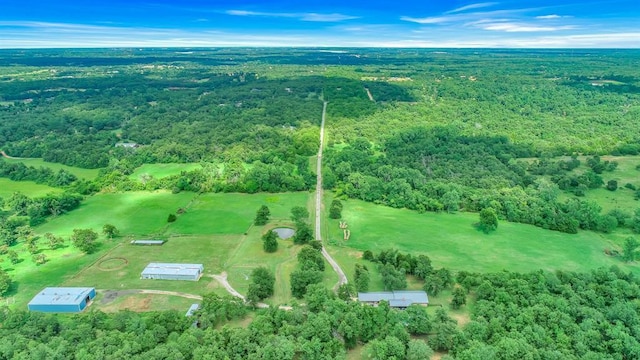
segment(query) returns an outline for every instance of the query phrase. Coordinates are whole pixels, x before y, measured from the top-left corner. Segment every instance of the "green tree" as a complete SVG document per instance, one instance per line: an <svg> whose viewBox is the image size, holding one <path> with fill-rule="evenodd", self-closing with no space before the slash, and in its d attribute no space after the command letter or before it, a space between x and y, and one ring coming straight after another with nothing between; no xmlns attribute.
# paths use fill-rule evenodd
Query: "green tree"
<svg viewBox="0 0 640 360"><path fill-rule="evenodd" d="M177 216L175 214L171 213L168 215L167 222L171 223L176 221L177 220Z"/></svg>
<svg viewBox="0 0 640 360"><path fill-rule="evenodd" d="M268 222L270 215L271 215L270 210L266 205L262 205L258 210L256 213L256 216L254 220L254 224L259 226L264 225Z"/></svg>
<svg viewBox="0 0 640 360"><path fill-rule="evenodd" d="M370 277L368 269L365 265L362 265L357 263L355 264L354 281L355 287L358 292L367 292L369 288Z"/></svg>
<svg viewBox="0 0 640 360"><path fill-rule="evenodd" d="M71 238L73 245L82 251L88 254L92 253L97 249L97 245L96 241L98 237L98 233L97 233L91 229L74 229Z"/></svg>
<svg viewBox="0 0 640 360"><path fill-rule="evenodd" d="M297 256L298 262L302 268L313 268L321 271L325 271L325 262L323 257L320 251L306 244L300 251Z"/></svg>
<svg viewBox="0 0 640 360"><path fill-rule="evenodd" d="M33 261L36 265L40 265L45 264L48 260L45 254L36 254L38 255L33 255L32 258Z"/></svg>
<svg viewBox="0 0 640 360"><path fill-rule="evenodd" d="M423 340L417 339L411 339L408 344L406 356L406 360L419 360L430 359L433 355L433 351Z"/></svg>
<svg viewBox="0 0 640 360"><path fill-rule="evenodd" d="M452 296L451 305L453 309L459 309L462 305L466 304L466 292L462 287L458 286L454 288Z"/></svg>
<svg viewBox="0 0 640 360"><path fill-rule="evenodd" d="M446 192L442 197L442 203L445 209L448 213L453 213L459 210L460 199L460 195L457 190L453 190Z"/></svg>
<svg viewBox="0 0 640 360"><path fill-rule="evenodd" d="M255 303L269 297L273 295L274 290L275 278L274 274L265 267L258 267L253 270L251 276L251 282L248 289L247 294L247 299L250 301Z"/></svg>
<svg viewBox="0 0 640 360"><path fill-rule="evenodd" d="M291 292L293 296L300 299L303 298L306 293L308 285L322 282L323 274L321 271L313 269L303 270L304 269L299 269L292 272L290 276Z"/></svg>
<svg viewBox="0 0 640 360"><path fill-rule="evenodd" d="M119 231L114 225L110 224L105 224L102 229L102 232L111 239L119 235Z"/></svg>
<svg viewBox="0 0 640 360"><path fill-rule="evenodd" d="M9 275L4 270L0 268L0 296L5 294L9 289L11 287L12 281Z"/></svg>
<svg viewBox="0 0 640 360"><path fill-rule="evenodd" d="M623 252L622 257L625 262L630 262L635 260L637 256L637 254L636 250L640 244L634 237L627 237L625 240L623 248Z"/></svg>
<svg viewBox="0 0 640 360"><path fill-rule="evenodd" d="M293 240L294 244L306 244L313 240L313 232L311 228L307 223L303 222L297 222L296 225L296 231L294 235Z"/></svg>
<svg viewBox="0 0 640 360"><path fill-rule="evenodd" d="M12 264L16 264L20 262L19 256L18 256L17 252L13 250L9 250L7 253L7 256Z"/></svg>
<svg viewBox="0 0 640 360"><path fill-rule="evenodd" d="M618 186L618 184L616 180L609 180L606 185L606 189L610 191L614 191L617 190Z"/></svg>
<svg viewBox="0 0 640 360"><path fill-rule="evenodd" d="M44 237L48 240L48 244L50 248L50 249L54 250L60 248L64 244L64 240L62 237L58 237L48 232L49 233L45 233Z"/></svg>
<svg viewBox="0 0 640 360"><path fill-rule="evenodd" d="M343 206L342 202L338 199L334 199L331 204L330 206L330 210L329 215L331 219L339 219L343 216L341 216L342 209L343 211Z"/></svg>
<svg viewBox="0 0 640 360"><path fill-rule="evenodd" d="M633 232L636 233L640 233L640 208L638 208L634 211L634 215L633 217L630 221L630 225Z"/></svg>
<svg viewBox="0 0 640 360"><path fill-rule="evenodd" d="M498 225L498 219L495 209L488 207L481 210L479 215L480 217L479 227L483 232L488 233L497 229Z"/></svg>
<svg viewBox="0 0 640 360"><path fill-rule="evenodd" d="M265 252L270 253L276 252L278 249L277 232L276 234L274 230L270 230L262 236L263 244L263 248Z"/></svg>
<svg viewBox="0 0 640 360"><path fill-rule="evenodd" d="M307 221L309 216L309 212L305 207L299 206L294 206L291 210L291 219L296 223L302 222L306 222Z"/></svg>

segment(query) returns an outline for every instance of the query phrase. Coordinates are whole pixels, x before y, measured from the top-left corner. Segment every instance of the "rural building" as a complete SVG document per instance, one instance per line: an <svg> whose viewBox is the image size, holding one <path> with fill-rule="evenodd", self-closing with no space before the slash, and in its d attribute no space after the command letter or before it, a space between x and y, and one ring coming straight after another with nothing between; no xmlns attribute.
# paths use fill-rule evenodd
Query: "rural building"
<svg viewBox="0 0 640 360"><path fill-rule="evenodd" d="M151 263L141 272L141 279L151 279L174 280L181 280L198 281L204 269L202 264L165 263Z"/></svg>
<svg viewBox="0 0 640 360"><path fill-rule="evenodd" d="M48 287L39 292L28 304L28 310L33 311L60 313L70 313L83 311L86 307L96 295L95 288L73 287Z"/></svg>
<svg viewBox="0 0 640 360"><path fill-rule="evenodd" d="M413 304L428 305L428 297L425 291L392 291L390 292L365 292L367 293L359 292L358 295L358 300L363 303L376 306L381 301L387 301L392 308L405 308Z"/></svg>
<svg viewBox="0 0 640 360"><path fill-rule="evenodd" d="M188 310L185 315L187 317L193 316L193 315L199 308L199 304L195 303L193 304L192 304Z"/></svg>
<svg viewBox="0 0 640 360"><path fill-rule="evenodd" d="M139 144L131 142L121 142L115 144L115 147L134 148L140 147L139 146Z"/></svg>
<svg viewBox="0 0 640 360"><path fill-rule="evenodd" d="M165 241L163 240L132 240L130 243L130 244L135 245L155 245L160 246L158 245L163 245Z"/></svg>

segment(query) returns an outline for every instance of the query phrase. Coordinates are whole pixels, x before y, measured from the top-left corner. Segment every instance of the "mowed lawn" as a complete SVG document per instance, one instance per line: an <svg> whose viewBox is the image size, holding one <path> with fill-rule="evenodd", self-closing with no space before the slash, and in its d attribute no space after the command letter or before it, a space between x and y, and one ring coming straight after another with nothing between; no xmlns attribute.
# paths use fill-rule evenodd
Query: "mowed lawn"
<svg viewBox="0 0 640 360"><path fill-rule="evenodd" d="M186 192L175 194L166 191L157 191L155 192L133 192L106 194L97 194L84 200L79 208L50 220L45 224L36 228L37 232L42 234L49 232L59 235L69 236L75 228L90 228L100 233L104 224L113 224L123 236L138 236L161 235L168 224L167 220L169 213L175 213L177 209L186 207L197 194Z"/></svg>
<svg viewBox="0 0 640 360"><path fill-rule="evenodd" d="M0 178L0 197L6 199L10 197L13 193L18 192L26 195L31 198L43 196L49 193L61 193L62 190L45 185L36 183L32 181L13 181L9 179L5 178Z"/></svg>
<svg viewBox="0 0 640 360"><path fill-rule="evenodd" d="M333 243L340 247L361 251L370 250L374 253L384 249L393 248L414 254L427 254L432 260L435 267L445 267L455 270L464 270L478 272L491 272L505 270L523 272L540 269L547 270L560 269L574 271L584 271L602 266L618 265L625 270L640 272L638 265L626 265L619 260L605 255L603 249L612 245L605 238L595 232L582 232L572 235L543 229L528 225L500 221L498 230L488 235L478 231L472 225L478 221L478 214L459 213L455 214L433 213L422 214L404 209L396 209L355 200L344 201L343 217L351 231L350 241L343 241L343 235L337 220L331 220L329 243ZM353 263L343 265L349 270Z"/></svg>
<svg viewBox="0 0 640 360"><path fill-rule="evenodd" d="M69 172L79 178L90 180L94 179L98 176L99 169L87 169L56 163L47 162L40 158L30 158L12 159L8 159L4 158L3 160L7 162L14 163L20 162L27 166L31 166L37 168L42 167L49 168L55 172L60 171L58 170L63 169Z"/></svg>
<svg viewBox="0 0 640 360"><path fill-rule="evenodd" d="M135 169L135 171L128 177L132 179L139 180L145 174L157 179L179 174L183 171L189 171L201 168L201 165L198 163L167 163L163 164L145 164Z"/></svg>
<svg viewBox="0 0 640 360"><path fill-rule="evenodd" d="M290 217L290 209L295 206L305 206L310 193L304 192L294 193L264 193L252 194L226 193L211 193L198 196L190 205L185 213L179 216L178 220L166 230L171 234L244 234L252 224L258 209L263 205L267 205L270 210L272 219L285 219Z"/></svg>

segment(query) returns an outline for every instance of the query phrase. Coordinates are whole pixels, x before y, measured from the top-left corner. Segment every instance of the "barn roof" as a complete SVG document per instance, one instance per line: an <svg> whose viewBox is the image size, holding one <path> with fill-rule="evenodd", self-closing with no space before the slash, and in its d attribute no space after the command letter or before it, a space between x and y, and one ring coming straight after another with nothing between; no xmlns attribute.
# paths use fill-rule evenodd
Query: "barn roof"
<svg viewBox="0 0 640 360"><path fill-rule="evenodd" d="M166 241L162 240L133 240L132 239L131 244L138 245L161 245Z"/></svg>
<svg viewBox="0 0 640 360"><path fill-rule="evenodd" d="M142 275L197 275L201 273L204 269L202 264L171 263L170 263L151 263L143 270Z"/></svg>
<svg viewBox="0 0 640 360"><path fill-rule="evenodd" d="M94 288L76 287L47 287L38 293L29 303L29 305L78 305L95 290Z"/></svg>
<svg viewBox="0 0 640 360"><path fill-rule="evenodd" d="M391 307L406 307L414 303L423 304L428 304L428 297L425 291L392 291L390 292L365 292L367 293L359 292L358 295L358 300L362 302L371 302L388 301Z"/></svg>

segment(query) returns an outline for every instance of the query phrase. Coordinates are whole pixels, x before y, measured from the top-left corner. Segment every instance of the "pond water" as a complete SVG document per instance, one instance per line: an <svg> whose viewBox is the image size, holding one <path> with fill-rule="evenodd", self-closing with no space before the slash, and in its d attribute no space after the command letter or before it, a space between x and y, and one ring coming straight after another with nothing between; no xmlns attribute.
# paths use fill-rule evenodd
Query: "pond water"
<svg viewBox="0 0 640 360"><path fill-rule="evenodd" d="M277 233L279 238L283 239L287 239L292 237L295 233L295 232L293 229L289 228L274 228L273 231Z"/></svg>

